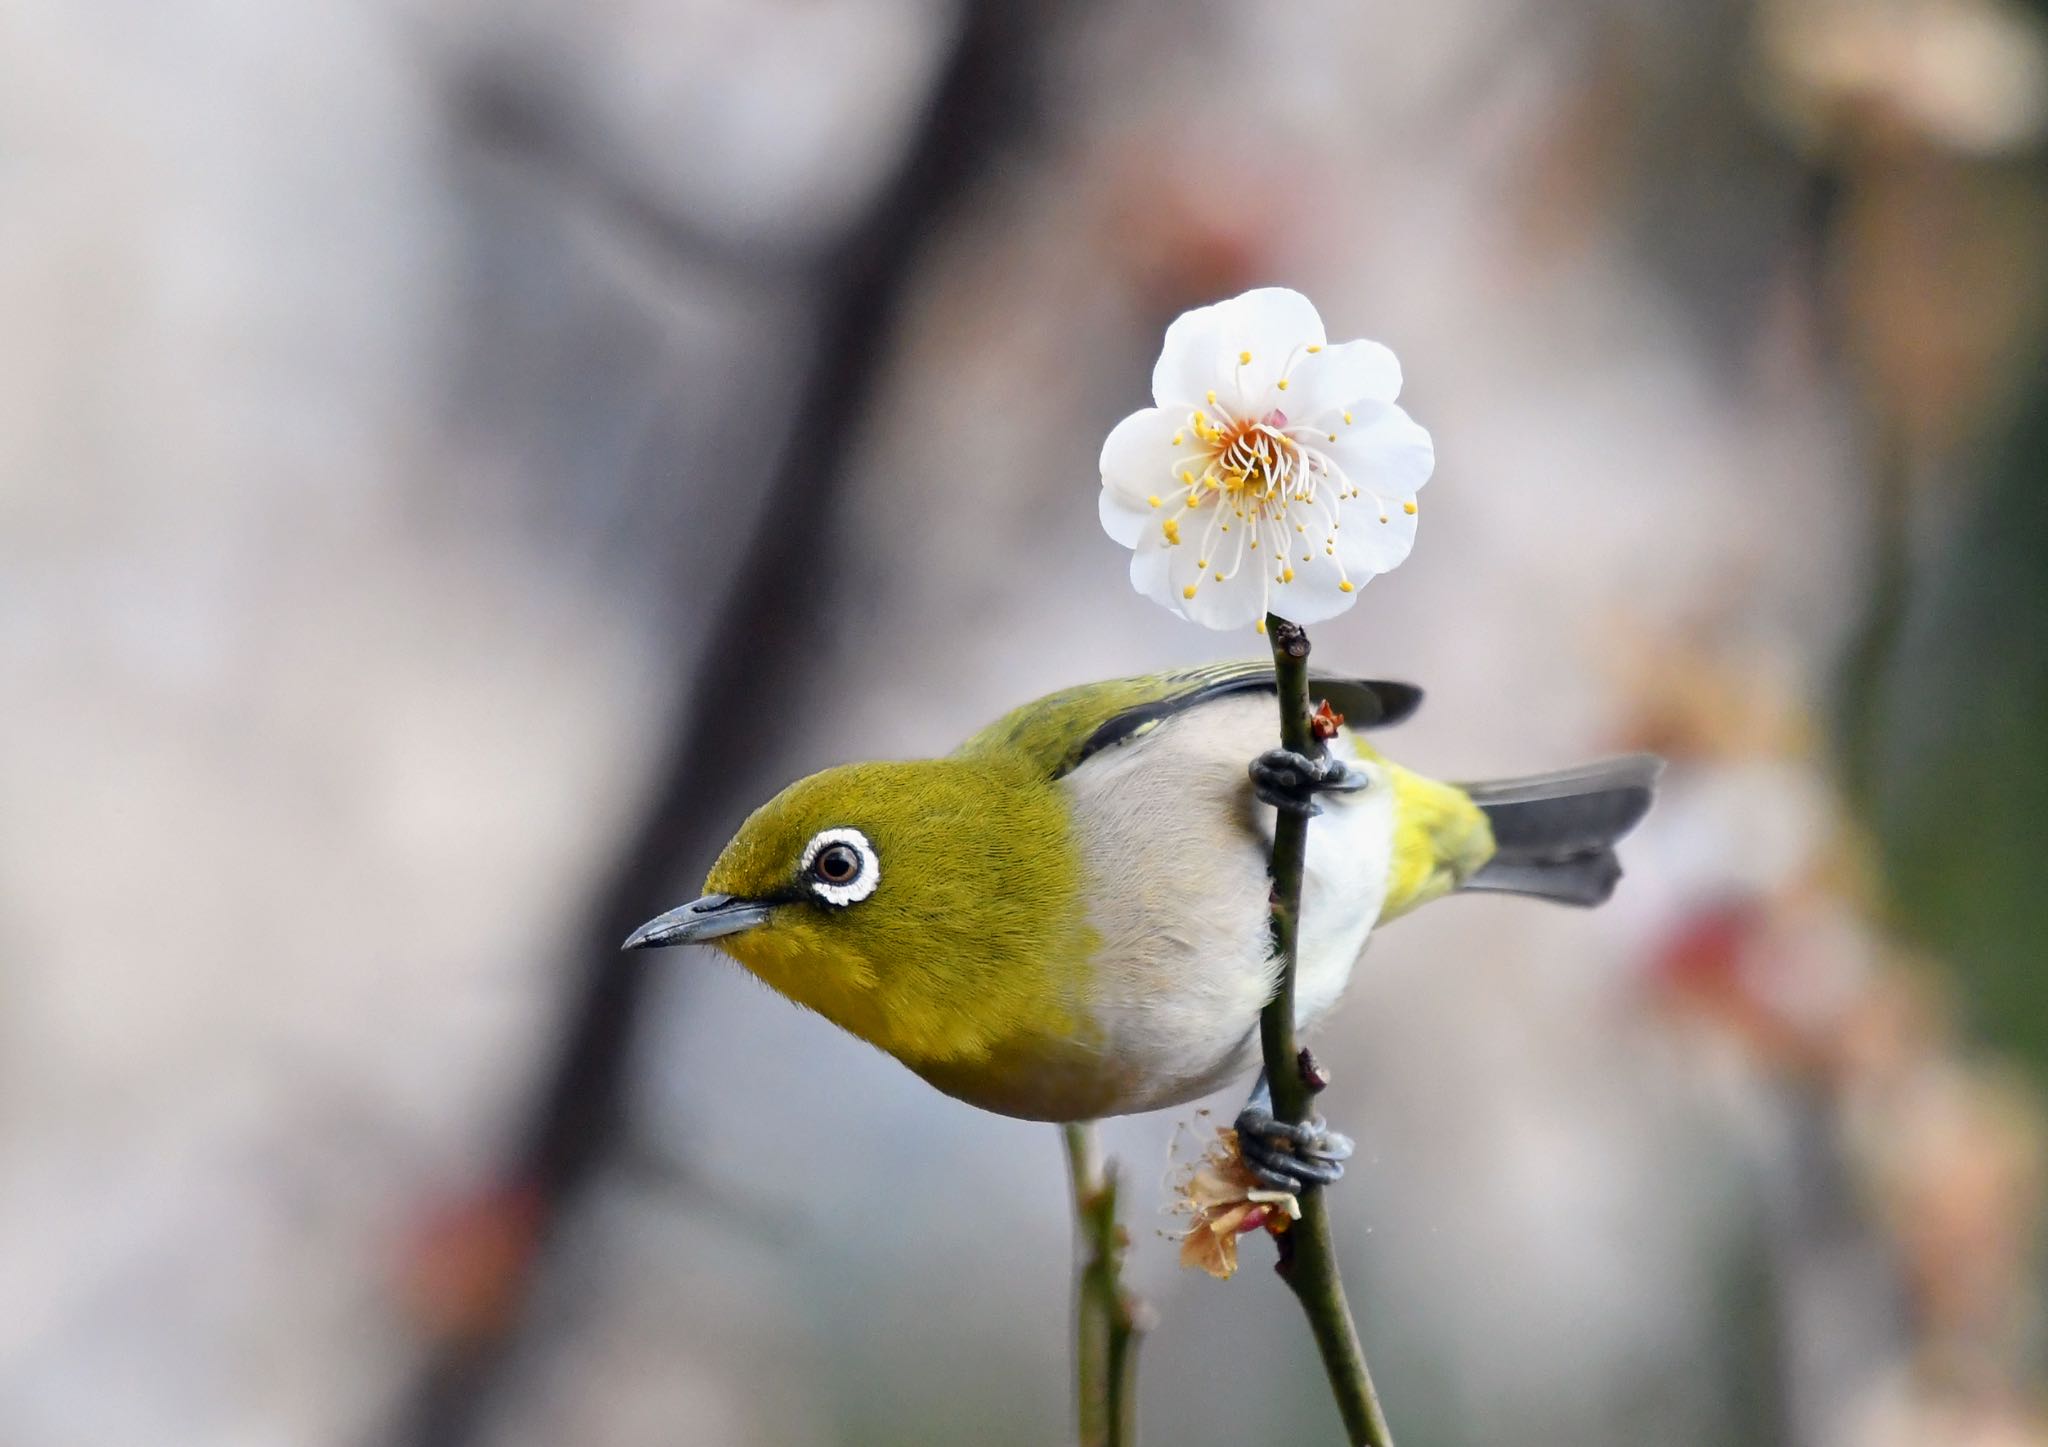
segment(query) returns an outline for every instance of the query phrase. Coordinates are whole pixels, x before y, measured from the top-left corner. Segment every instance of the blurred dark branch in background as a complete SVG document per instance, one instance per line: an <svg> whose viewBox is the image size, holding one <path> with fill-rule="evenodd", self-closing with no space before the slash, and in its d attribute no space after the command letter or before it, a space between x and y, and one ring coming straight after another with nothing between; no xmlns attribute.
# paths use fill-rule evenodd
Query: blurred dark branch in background
<svg viewBox="0 0 2048 1447"><path fill-rule="evenodd" d="M816 346L792 417L803 419L803 435L787 438L756 532L708 631L709 646L668 733L669 749L647 791L647 807L601 880L573 937L578 950L562 971L574 980L556 1060L544 1076L495 1198L521 1249L507 1250L478 1310L455 1313L434 1340L403 1405L391 1441L416 1447L449 1447L475 1439L488 1420L499 1368L518 1341L530 1295L582 1193L621 1144L629 1112L631 1048L650 986L646 957L620 953L619 943L637 923L668 905L685 863L702 860L762 785L751 764L773 754L797 711L789 683L810 673L828 638L812 605L825 596L835 491L886 360L896 323L923 247L1032 112L1035 62L1046 44L1048 13L1008 0L983 0L960 8L960 29L902 163L813 274ZM483 82L466 96L473 121L548 162L609 220L683 264L762 267L643 194L613 167L591 161L545 106L528 105L505 86Z"/></svg>
<svg viewBox="0 0 2048 1447"><path fill-rule="evenodd" d="M808 247L783 245L781 237L737 239L705 226L648 189L631 172L614 147L587 135L588 124L542 82L523 74L517 66L499 66L462 76L455 104L459 127L474 141L519 158L563 193L564 201L597 216L650 257L671 266L716 276L718 282L807 287L815 270L843 275L844 250L822 260Z"/></svg>

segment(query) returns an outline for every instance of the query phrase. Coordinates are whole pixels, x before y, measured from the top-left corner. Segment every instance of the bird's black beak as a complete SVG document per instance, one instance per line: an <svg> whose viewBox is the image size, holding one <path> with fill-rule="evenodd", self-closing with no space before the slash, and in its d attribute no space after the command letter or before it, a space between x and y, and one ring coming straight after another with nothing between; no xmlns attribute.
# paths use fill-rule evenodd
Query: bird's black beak
<svg viewBox="0 0 2048 1447"><path fill-rule="evenodd" d="M624 942L622 949L633 950L710 941L758 926L767 919L771 907L766 903L719 894L708 895L663 914L639 927Z"/></svg>

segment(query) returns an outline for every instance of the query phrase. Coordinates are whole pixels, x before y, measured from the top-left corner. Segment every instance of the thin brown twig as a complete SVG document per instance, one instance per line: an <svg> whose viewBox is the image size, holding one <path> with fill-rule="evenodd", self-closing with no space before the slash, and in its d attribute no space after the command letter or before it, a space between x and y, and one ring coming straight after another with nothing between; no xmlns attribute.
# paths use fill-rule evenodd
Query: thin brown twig
<svg viewBox="0 0 2048 1447"><path fill-rule="evenodd" d="M1312 1186L1301 1194L1301 1217L1280 1238L1279 1272L1302 1306L1318 1346L1349 1441L1356 1447L1392 1447L1392 1438L1371 1379L1360 1340L1342 1286L1322 1190ZM1295 1034L1294 1003L1299 921L1309 819L1302 812L1279 812L1271 857L1271 925L1274 953L1281 966L1276 992L1261 1013L1261 1044L1276 1118L1293 1124L1308 1119L1318 1083L1310 1080ZM1307 662L1311 646L1304 629L1270 613L1267 619L1278 686L1282 745L1292 752L1313 757L1323 746L1312 731Z"/></svg>
<svg viewBox="0 0 2048 1447"><path fill-rule="evenodd" d="M1129 1240L1117 1221L1118 1186L1114 1164L1104 1164L1094 1121L1062 1126L1073 1197L1077 1267L1075 1294L1075 1365L1080 1447L1129 1447L1135 1440L1137 1350L1145 1327L1146 1309L1122 1283L1121 1266Z"/></svg>

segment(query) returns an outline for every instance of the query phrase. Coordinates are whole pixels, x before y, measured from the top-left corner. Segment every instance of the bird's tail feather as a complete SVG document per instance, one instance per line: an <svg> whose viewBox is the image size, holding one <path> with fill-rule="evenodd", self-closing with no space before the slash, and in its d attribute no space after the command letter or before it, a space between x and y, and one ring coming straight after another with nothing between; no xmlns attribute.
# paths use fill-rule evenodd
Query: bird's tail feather
<svg viewBox="0 0 2048 1447"><path fill-rule="evenodd" d="M1652 755L1635 755L1542 775L1462 786L1488 818L1497 850L1491 859L1462 885L1466 889L1524 894L1583 907L1605 902L1623 873L1613 846L1643 818L1650 806L1662 761Z"/></svg>

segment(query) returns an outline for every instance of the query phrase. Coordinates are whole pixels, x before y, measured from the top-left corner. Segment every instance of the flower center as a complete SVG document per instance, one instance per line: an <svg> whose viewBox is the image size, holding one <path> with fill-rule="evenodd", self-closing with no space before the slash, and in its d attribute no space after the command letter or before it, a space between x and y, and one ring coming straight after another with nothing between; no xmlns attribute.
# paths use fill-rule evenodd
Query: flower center
<svg viewBox="0 0 2048 1447"><path fill-rule="evenodd" d="M1285 417L1276 411L1263 420L1230 421L1224 427L1211 429L1211 472L1216 486L1240 513L1247 511L1263 516L1277 514L1289 500L1309 500L1316 490L1307 458L1298 442L1278 430L1285 425Z"/></svg>
<svg viewBox="0 0 2048 1447"><path fill-rule="evenodd" d="M1249 564L1261 579L1261 593L1295 580L1294 562L1310 563L1318 545L1336 567L1342 592L1355 590L1336 547L1340 504L1361 495L1325 453L1277 408L1257 418L1238 418L1225 411L1198 409L1189 414L1186 430L1174 435L1173 446L1184 446L1191 431L1196 445L1175 471L1184 492L1177 507L1164 513L1159 526L1169 548L1192 542L1198 574L1181 588L1183 599L1194 599L1205 578L1227 585ZM1157 495L1148 499L1154 508L1167 506ZM1184 538L1182 520L1192 529Z"/></svg>

